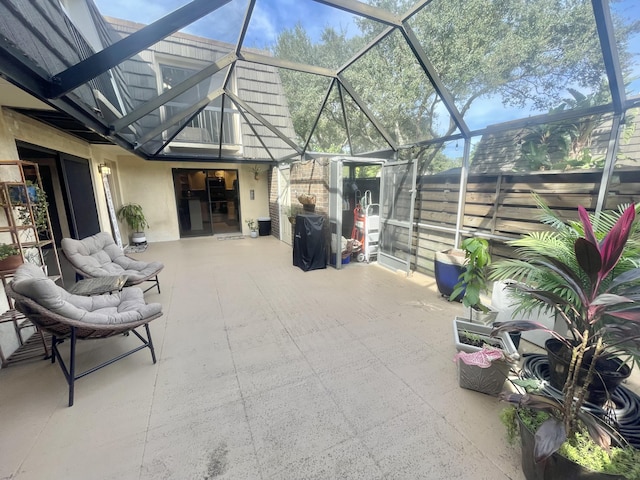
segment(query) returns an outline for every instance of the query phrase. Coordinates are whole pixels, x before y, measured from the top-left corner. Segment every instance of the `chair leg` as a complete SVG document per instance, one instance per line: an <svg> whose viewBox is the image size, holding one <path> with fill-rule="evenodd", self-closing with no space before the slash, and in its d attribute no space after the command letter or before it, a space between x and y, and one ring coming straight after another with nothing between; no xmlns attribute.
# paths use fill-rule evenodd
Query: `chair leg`
<svg viewBox="0 0 640 480"><path fill-rule="evenodd" d="M154 365L156 363L156 359L154 346L152 340L150 332L149 324L147 323L143 326L145 326L146 334L147 334L148 346L151 352L152 360Z"/></svg>
<svg viewBox="0 0 640 480"><path fill-rule="evenodd" d="M146 280L146 281L151 282L153 284L144 290L143 289L143 293L145 293L155 287L157 288L159 294L161 293L160 288L158 276L156 274L155 278Z"/></svg>
<svg viewBox="0 0 640 480"><path fill-rule="evenodd" d="M70 365L68 381L69 385L69 407L73 406L74 400L74 393L75 371L75 361L76 339L76 328L72 326L71 331L70 356Z"/></svg>
<svg viewBox="0 0 640 480"><path fill-rule="evenodd" d="M54 364L56 360L55 350L57 343L57 337L54 335L52 335L51 344L51 363Z"/></svg>

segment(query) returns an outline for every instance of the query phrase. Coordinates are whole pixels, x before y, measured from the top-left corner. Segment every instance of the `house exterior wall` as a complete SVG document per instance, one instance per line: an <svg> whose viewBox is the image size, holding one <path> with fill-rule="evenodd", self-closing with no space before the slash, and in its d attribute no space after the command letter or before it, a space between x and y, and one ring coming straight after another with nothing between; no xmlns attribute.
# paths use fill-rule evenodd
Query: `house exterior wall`
<svg viewBox="0 0 640 480"><path fill-rule="evenodd" d="M151 227L147 232L148 242L179 240L178 221L171 168L218 169L238 169L239 177L242 228L244 235L249 233L244 219L269 216L269 198L268 175L260 175L256 181L251 170L252 164L242 165L229 163L213 164L202 162L156 162L146 161L130 154L119 147L91 145L81 140L8 109L0 109L0 159L19 159L15 141L21 141L49 149L66 153L89 160L100 227L106 231L110 231L110 222L101 175L97 166L106 163L115 168L114 177L118 181L117 192L112 192L116 206L131 202L141 204ZM126 226L120 225L122 236L126 240L127 233ZM251 190L255 192L251 200Z"/></svg>
<svg viewBox="0 0 640 480"><path fill-rule="evenodd" d="M201 162L166 162L146 161L129 154L121 154L114 158L121 198L113 201L120 204L129 203L137 203L142 206L150 227L145 231L148 242L173 241L179 239L178 215L174 191L172 169L237 169L239 185L241 224L243 234L248 235L249 231L245 219L269 216L269 200L267 175L261 175L256 181L251 170L251 165L241 165L229 163L210 164ZM123 240L128 234L126 225L120 225ZM255 197L251 200L251 189Z"/></svg>

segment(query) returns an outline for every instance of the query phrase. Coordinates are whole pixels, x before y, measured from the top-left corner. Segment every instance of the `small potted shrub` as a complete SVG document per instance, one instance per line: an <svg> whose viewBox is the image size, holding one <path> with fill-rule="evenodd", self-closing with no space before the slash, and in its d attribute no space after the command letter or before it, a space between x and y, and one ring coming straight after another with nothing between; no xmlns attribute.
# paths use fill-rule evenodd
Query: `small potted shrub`
<svg viewBox="0 0 640 480"><path fill-rule="evenodd" d="M144 232L144 229L149 226L144 214L141 206L138 204L129 203L120 208L117 213L118 218L127 224L131 232L131 244L141 244L146 243L146 236Z"/></svg>
<svg viewBox="0 0 640 480"><path fill-rule="evenodd" d="M258 224L255 220L251 218L252 219L247 219L245 222L248 226L250 230L250 235L253 239L258 237Z"/></svg>
<svg viewBox="0 0 640 480"><path fill-rule="evenodd" d="M0 270L5 271L15 270L19 266L23 263L23 260L19 249L14 246L10 244L0 243Z"/></svg>

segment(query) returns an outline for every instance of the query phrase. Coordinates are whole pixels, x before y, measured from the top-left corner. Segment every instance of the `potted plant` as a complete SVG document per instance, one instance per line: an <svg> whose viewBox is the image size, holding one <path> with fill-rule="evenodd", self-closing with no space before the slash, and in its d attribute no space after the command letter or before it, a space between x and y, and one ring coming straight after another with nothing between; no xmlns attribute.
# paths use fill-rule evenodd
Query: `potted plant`
<svg viewBox="0 0 640 480"><path fill-rule="evenodd" d="M457 365L458 382L460 387L495 396L501 392L510 372L512 359L507 356L503 349L485 345L480 350L473 352L460 351L453 357Z"/></svg>
<svg viewBox="0 0 640 480"><path fill-rule="evenodd" d="M513 445L519 438L521 446L522 468L527 480L561 479L608 480L638 479L640 474L640 451L629 446L621 447L613 446L607 449L595 448L589 438L582 435L577 435L575 441L563 443L559 450L542 462L535 462L536 433L541 425L551 417L545 410L510 406L501 411L500 418L506 428L508 442ZM597 425L625 446L625 441L617 435L615 431L586 412L582 412L584 419Z"/></svg>
<svg viewBox="0 0 640 480"><path fill-rule="evenodd" d="M301 213L300 208L297 206L293 206L293 205L285 208L285 214L292 225L295 225L296 220L296 216L300 213Z"/></svg>
<svg viewBox="0 0 640 480"><path fill-rule="evenodd" d="M542 306L554 311L564 321L571 338L567 338L537 323L524 320L496 323L493 334L509 331L525 331L541 328L551 333L560 343L559 355L568 361L561 387L563 398L557 399L533 393L512 393L503 395L503 399L518 406L544 410L550 415L536 431L533 449L534 461L538 465L548 461L566 442L573 443L589 435L595 444L607 449L613 435L583 410L589 386L600 383L610 365L615 365L612 375L619 381L631 371L621 359L622 355L632 356L637 362L640 357L640 271L634 259L638 252L638 232L635 205L615 212L601 212L598 217L591 217L583 207L578 207L579 221L565 222L546 212L546 223L552 226L553 231L529 233L513 243L519 258L495 263L490 278L517 280L508 285L522 298L521 311ZM547 478L569 478L564 473L558 472ZM523 454L523 469L530 459ZM616 387L606 386L608 392Z"/></svg>
<svg viewBox="0 0 640 480"><path fill-rule="evenodd" d="M5 271L15 270L17 268L23 263L23 260L19 249L12 244L0 243L0 270Z"/></svg>
<svg viewBox="0 0 640 480"><path fill-rule="evenodd" d="M449 298L450 301L455 299L462 298L462 302L465 307L469 308L469 320L490 325L495 320L497 312L482 303L481 294L488 291L487 284L488 267L491 263L491 256L489 252L489 243L486 239L474 237L471 237L464 240L461 245L461 249L465 255L464 269L458 278L458 282L455 286Z"/></svg>
<svg viewBox="0 0 640 480"><path fill-rule="evenodd" d="M125 222L128 226L131 232L131 244L142 244L146 243L146 236L144 232L145 228L150 227L143 212L142 207L138 204L131 203L121 206L117 213L117 217Z"/></svg>
<svg viewBox="0 0 640 480"><path fill-rule="evenodd" d="M468 322L468 320L460 317L456 317L453 322L454 343L457 351L462 351L472 353L479 351L486 345L503 350L507 356L516 360L519 359L519 355L511 337L507 332L495 332L492 326Z"/></svg>
<svg viewBox="0 0 640 480"><path fill-rule="evenodd" d="M302 205L304 211L313 212L315 211L316 200L316 196L311 194L300 194L297 198Z"/></svg>
<svg viewBox="0 0 640 480"><path fill-rule="evenodd" d="M245 222L248 226L250 230L250 235L253 239L258 237L258 223L253 219L247 219Z"/></svg>
<svg viewBox="0 0 640 480"><path fill-rule="evenodd" d="M442 296L458 301L462 298L463 292L461 292L453 298L452 294L456 285L458 284L460 276L464 271L465 255L464 251L457 249L449 249L442 251L436 251L434 254L434 275L437 287Z"/></svg>
<svg viewBox="0 0 640 480"><path fill-rule="evenodd" d="M503 332L491 337L492 330L490 326L469 322L461 318L454 318L454 342L458 352L454 358L457 364L458 382L461 387L496 396L501 390L508 376L513 362L519 359L519 355L517 349L508 333Z"/></svg>

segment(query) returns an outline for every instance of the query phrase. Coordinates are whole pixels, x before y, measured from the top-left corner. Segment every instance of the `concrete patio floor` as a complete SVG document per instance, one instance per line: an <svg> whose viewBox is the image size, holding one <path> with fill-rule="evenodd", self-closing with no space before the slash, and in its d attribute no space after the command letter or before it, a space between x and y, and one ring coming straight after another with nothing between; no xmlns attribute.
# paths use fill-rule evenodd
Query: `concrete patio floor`
<svg viewBox="0 0 640 480"><path fill-rule="evenodd" d="M164 316L150 324L159 362L153 365L146 349L76 382L75 406L67 408L67 387L59 367L43 360L23 362L0 370L0 479L155 479L404 479L522 479L518 448L509 447L497 413L504 407L494 398L457 387L451 319L464 309L439 297L433 279L416 274L410 278L375 265L349 264L340 272L332 268L305 272L292 265L292 249L272 237L219 241L216 236L153 244L137 258L162 260L166 266L160 277L162 292L148 291L146 301L163 303ZM79 343L80 370L135 345L135 336Z"/></svg>

